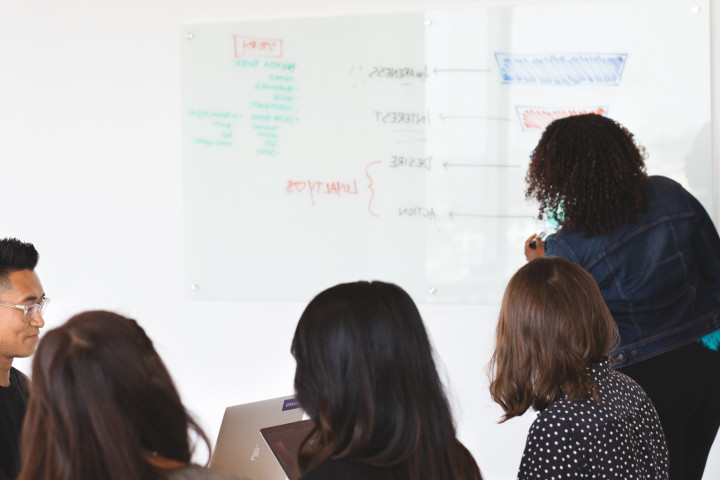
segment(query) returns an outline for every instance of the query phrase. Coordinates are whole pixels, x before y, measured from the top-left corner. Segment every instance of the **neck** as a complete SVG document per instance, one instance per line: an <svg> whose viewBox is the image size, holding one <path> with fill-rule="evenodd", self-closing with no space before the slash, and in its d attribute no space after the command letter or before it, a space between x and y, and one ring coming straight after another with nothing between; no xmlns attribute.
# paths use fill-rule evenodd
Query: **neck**
<svg viewBox="0 0 720 480"><path fill-rule="evenodd" d="M6 387L10 386L10 370L12 366L12 359L9 359L0 357L0 386Z"/></svg>

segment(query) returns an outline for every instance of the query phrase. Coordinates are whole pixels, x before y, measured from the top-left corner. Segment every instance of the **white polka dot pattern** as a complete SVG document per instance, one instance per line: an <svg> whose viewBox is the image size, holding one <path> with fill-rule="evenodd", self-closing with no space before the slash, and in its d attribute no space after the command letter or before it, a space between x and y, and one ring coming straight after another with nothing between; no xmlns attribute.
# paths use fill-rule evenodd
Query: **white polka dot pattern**
<svg viewBox="0 0 720 480"><path fill-rule="evenodd" d="M538 415L529 432L518 475L521 480L539 479L550 480L571 479L666 480L668 476L668 455L664 435L656 411L648 397L639 385L622 373L612 370L609 359L590 367L591 373L597 384L601 405L591 398L581 402L574 402L564 395Z"/></svg>

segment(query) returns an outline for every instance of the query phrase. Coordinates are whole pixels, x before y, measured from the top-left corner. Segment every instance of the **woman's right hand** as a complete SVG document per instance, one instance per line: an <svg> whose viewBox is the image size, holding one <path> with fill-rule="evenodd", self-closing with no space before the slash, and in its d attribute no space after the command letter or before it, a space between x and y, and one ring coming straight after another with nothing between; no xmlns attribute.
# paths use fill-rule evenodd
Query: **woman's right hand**
<svg viewBox="0 0 720 480"><path fill-rule="evenodd" d="M536 258L545 257L544 244L542 238L536 234L532 234L525 242L525 247L524 251L526 260L530 261ZM534 247L530 245L534 242Z"/></svg>

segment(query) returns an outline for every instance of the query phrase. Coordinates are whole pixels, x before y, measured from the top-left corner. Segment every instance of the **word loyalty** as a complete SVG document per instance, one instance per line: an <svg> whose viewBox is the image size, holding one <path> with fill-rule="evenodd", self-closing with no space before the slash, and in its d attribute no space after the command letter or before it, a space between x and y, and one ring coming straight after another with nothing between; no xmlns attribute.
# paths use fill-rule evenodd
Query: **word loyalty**
<svg viewBox="0 0 720 480"><path fill-rule="evenodd" d="M307 190L311 199L312 205L315 206L315 200L316 196L332 196L339 197L358 194L357 179L350 182L334 181L329 182L306 180L301 181L289 180L285 188L286 192L290 194L296 194L301 193Z"/></svg>

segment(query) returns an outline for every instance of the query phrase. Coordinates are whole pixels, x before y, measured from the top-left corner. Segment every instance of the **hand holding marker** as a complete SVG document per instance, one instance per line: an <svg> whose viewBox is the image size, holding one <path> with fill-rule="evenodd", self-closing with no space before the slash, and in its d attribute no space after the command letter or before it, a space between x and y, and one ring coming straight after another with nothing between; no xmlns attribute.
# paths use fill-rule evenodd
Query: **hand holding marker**
<svg viewBox="0 0 720 480"><path fill-rule="evenodd" d="M529 247L535 249L537 245L536 242L537 239L543 240L547 233L545 231L541 231L529 244Z"/></svg>

